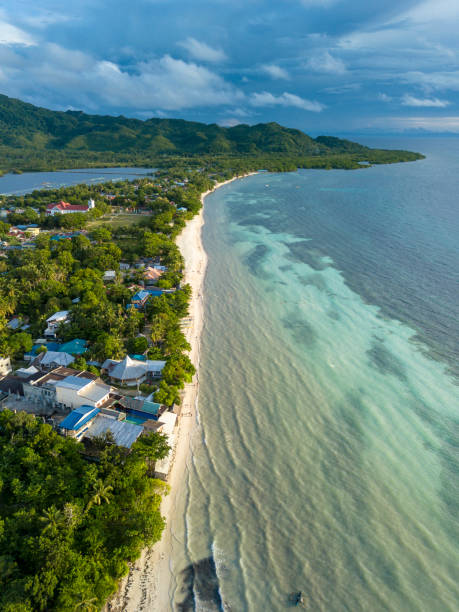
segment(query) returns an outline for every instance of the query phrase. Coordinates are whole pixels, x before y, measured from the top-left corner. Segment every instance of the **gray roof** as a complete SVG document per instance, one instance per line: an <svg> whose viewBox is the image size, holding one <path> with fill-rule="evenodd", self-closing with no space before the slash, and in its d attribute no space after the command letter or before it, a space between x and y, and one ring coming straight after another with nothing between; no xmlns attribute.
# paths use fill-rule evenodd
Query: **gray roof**
<svg viewBox="0 0 459 612"><path fill-rule="evenodd" d="M69 314L69 311L58 311L48 318L47 317L46 322L50 322L62 320L66 318Z"/></svg>
<svg viewBox="0 0 459 612"><path fill-rule="evenodd" d="M122 421L118 421L110 417L101 415L99 414L92 424L86 435L90 437L98 436L110 431L113 435L115 443L119 446L130 448L143 431L143 427L135 424Z"/></svg>
<svg viewBox="0 0 459 612"><path fill-rule="evenodd" d="M74 361L74 357L66 352L49 351L44 353L40 360L42 366L48 365L55 364L63 366L67 366Z"/></svg>
<svg viewBox="0 0 459 612"><path fill-rule="evenodd" d="M71 375L58 382L56 386L67 388L75 390L79 390L83 388L94 380L82 377L73 376Z"/></svg>
<svg viewBox="0 0 459 612"><path fill-rule="evenodd" d="M145 375L147 367L145 362L137 361L132 359L127 355L123 360L119 362L113 367L109 369L109 376L119 380L131 380L138 379Z"/></svg>

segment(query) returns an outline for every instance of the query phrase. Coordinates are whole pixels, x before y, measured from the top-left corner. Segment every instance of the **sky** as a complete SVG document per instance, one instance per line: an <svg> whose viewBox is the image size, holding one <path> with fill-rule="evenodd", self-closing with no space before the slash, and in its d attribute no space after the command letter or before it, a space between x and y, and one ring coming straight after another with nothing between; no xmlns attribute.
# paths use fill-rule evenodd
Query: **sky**
<svg viewBox="0 0 459 612"><path fill-rule="evenodd" d="M55 110L77 109L94 114L122 115L144 119L151 117L181 118L228 126L273 121L314 134L367 131L398 132L408 131L459 132L459 0L65 0L2 0L0 7L0 93Z"/></svg>

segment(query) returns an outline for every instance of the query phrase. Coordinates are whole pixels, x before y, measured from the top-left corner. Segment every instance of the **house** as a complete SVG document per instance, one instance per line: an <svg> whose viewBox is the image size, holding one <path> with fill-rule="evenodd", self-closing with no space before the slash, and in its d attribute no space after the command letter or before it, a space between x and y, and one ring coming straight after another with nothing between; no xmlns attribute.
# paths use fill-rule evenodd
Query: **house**
<svg viewBox="0 0 459 612"><path fill-rule="evenodd" d="M116 271L112 270L109 270L104 272L103 279L104 282L114 282L116 279Z"/></svg>
<svg viewBox="0 0 459 612"><path fill-rule="evenodd" d="M69 311L59 311L50 316L46 321L47 323L47 327L44 333L45 337L53 337L55 338L60 324L62 324L68 321Z"/></svg>
<svg viewBox="0 0 459 612"><path fill-rule="evenodd" d="M128 418L145 426L153 422L156 423L161 414L166 410L166 407L158 403L151 401L151 398L137 397L123 396L119 403L122 408L127 414Z"/></svg>
<svg viewBox="0 0 459 612"><path fill-rule="evenodd" d="M145 268L144 275L145 284L147 285L152 284L156 284L156 283L159 279L163 273L163 270L161 270L155 267L151 267L149 266Z"/></svg>
<svg viewBox="0 0 459 612"><path fill-rule="evenodd" d="M163 369L167 361L157 361L151 360L139 361L127 356L121 361L107 359L102 365L101 373L106 373L115 384L124 384L130 386L134 386L143 382L147 379L156 379L160 377Z"/></svg>
<svg viewBox="0 0 459 612"><path fill-rule="evenodd" d="M140 290L132 297L131 302L131 306L133 306L137 309L143 309L145 306L150 297L150 293L148 291L144 290Z"/></svg>
<svg viewBox="0 0 459 612"><path fill-rule="evenodd" d="M96 408L101 408L110 398L111 388L99 379L89 379L82 376L69 375L55 384L56 398L56 403L62 406L74 409L84 405L86 406L90 405Z"/></svg>
<svg viewBox="0 0 459 612"><path fill-rule="evenodd" d="M177 414L167 411L163 413L158 421L159 427L155 430L166 435L169 446L173 449L175 445L175 430L177 419ZM155 467L155 476L164 480L166 480L171 467L173 454L172 449L165 458L156 462Z"/></svg>
<svg viewBox="0 0 459 612"><path fill-rule="evenodd" d="M11 360L9 356L5 357L0 357L0 376L7 376L8 374L12 372L11 361Z"/></svg>
<svg viewBox="0 0 459 612"><path fill-rule="evenodd" d="M48 351L39 353L33 363L34 366L39 366L45 369L54 369L60 366L66 367L70 365L74 361L74 357L70 354L66 352L48 350Z"/></svg>
<svg viewBox="0 0 459 612"><path fill-rule="evenodd" d="M109 432L112 434L115 444L130 449L131 447L143 432L143 426L122 420L118 420L110 416L101 413L96 415L89 428L84 435L88 438L91 438L103 435Z"/></svg>
<svg viewBox="0 0 459 612"><path fill-rule="evenodd" d="M121 270L125 271L130 269L130 267L131 267L129 263L121 262L120 262L119 266L120 270Z"/></svg>
<svg viewBox="0 0 459 612"><path fill-rule="evenodd" d="M73 205L69 203L62 200L60 202L47 205L46 210L46 216L53 216L59 214L77 213L78 212L82 213L86 213L95 207L95 203L93 199L90 199L87 205Z"/></svg>
<svg viewBox="0 0 459 612"><path fill-rule="evenodd" d="M69 399L64 393L60 392L58 397L57 390L57 385L69 377L74 378L78 378L82 380L81 387L85 386L92 381L99 380L98 377L88 372L83 372L61 366L49 372L45 373L41 372L24 381L22 385L23 393L24 397L29 403L58 410L77 407L82 404L89 404L89 401L82 401L80 396L76 406L72 403L73 397L69 392ZM62 402L63 398L68 399L68 403Z"/></svg>
<svg viewBox="0 0 459 612"><path fill-rule="evenodd" d="M90 425L100 411L100 409L87 405L82 405L74 410L60 423L59 428L61 432L64 436L76 438L79 441L85 432L89 429Z"/></svg>

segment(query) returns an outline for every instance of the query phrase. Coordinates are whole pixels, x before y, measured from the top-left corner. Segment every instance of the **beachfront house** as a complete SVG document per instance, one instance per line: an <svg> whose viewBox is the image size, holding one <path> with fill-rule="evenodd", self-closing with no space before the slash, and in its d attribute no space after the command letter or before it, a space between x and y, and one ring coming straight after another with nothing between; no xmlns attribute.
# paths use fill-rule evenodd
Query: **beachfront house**
<svg viewBox="0 0 459 612"><path fill-rule="evenodd" d="M52 315L46 320L47 326L44 333L45 337L51 337L56 338L57 332L60 324L67 323L69 316L69 311L58 311Z"/></svg>
<svg viewBox="0 0 459 612"><path fill-rule="evenodd" d="M131 386L135 386L147 380L152 380L160 378L163 369L167 361L145 360L139 360L126 356L122 361L107 359L102 365L101 372L107 374L113 383Z"/></svg>
<svg viewBox="0 0 459 612"><path fill-rule="evenodd" d="M167 411L159 417L157 431L166 435L168 444L173 449L175 445L175 429L177 421L177 414ZM155 477L166 480L171 467L173 453L169 451L169 454L163 459L156 462L155 467Z"/></svg>

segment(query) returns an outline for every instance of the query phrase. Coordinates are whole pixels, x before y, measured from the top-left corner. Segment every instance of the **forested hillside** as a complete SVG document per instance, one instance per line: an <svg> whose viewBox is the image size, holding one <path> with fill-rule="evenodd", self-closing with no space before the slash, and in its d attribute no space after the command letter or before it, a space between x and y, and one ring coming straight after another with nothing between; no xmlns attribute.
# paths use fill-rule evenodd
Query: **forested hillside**
<svg viewBox="0 0 459 612"><path fill-rule="evenodd" d="M262 156L322 159L339 155L354 156L354 161L371 159L372 163L386 163L394 161L411 161L422 157L417 154L404 151L389 151L379 160L377 151L349 141L331 137L320 137L313 139L299 130L282 127L276 123L259 124L252 126L242 124L227 128L213 124L209 125L177 119L163 119L153 118L145 121L123 117L89 115L79 111L58 112L38 107L0 94L0 170L38 170L62 167L75 167L84 164L117 164L152 163L160 157L169 156L190 156L205 155L254 158ZM320 162L306 166L324 167L324 162Z"/></svg>

